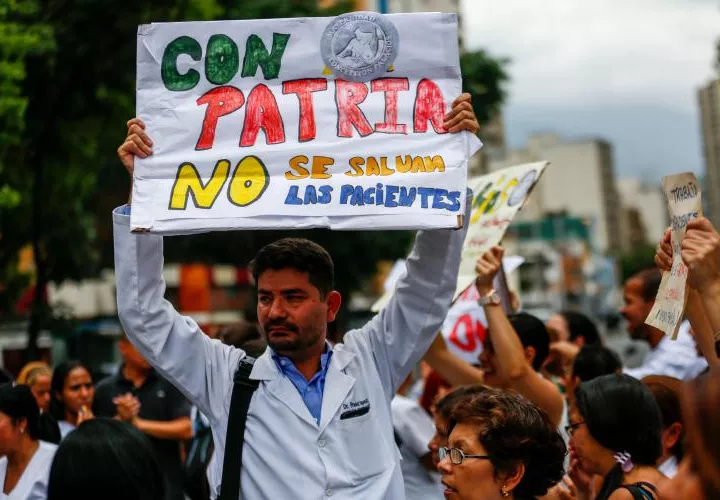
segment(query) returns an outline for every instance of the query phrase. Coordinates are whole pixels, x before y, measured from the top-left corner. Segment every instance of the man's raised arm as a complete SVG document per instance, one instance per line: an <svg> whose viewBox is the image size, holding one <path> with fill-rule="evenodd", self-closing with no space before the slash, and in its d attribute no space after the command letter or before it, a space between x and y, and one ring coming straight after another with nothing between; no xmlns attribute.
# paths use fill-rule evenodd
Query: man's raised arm
<svg viewBox="0 0 720 500"><path fill-rule="evenodd" d="M365 338L372 352L386 392L390 398L408 374L424 355L440 329L450 307L456 287L462 248L470 218L472 194L468 189L467 206L463 228L455 230L439 230L419 231L412 250L407 260L407 272L398 282L395 293L384 309L359 331L351 333L345 340L350 347L355 343L361 348Z"/></svg>
<svg viewBox="0 0 720 500"><path fill-rule="evenodd" d="M468 189L463 228L455 230L439 230L419 231L407 263L407 272L399 281L394 295L385 308L358 332L351 333L345 340L349 346L355 344L359 349L366 345L372 352L388 398L392 397L403 380L424 355L444 322L456 288L463 244L470 220L473 193ZM450 112L446 115L444 126L447 131L453 133L465 131L475 133L480 129L473 110L469 94L462 94L453 103Z"/></svg>
<svg viewBox="0 0 720 500"><path fill-rule="evenodd" d="M113 212L115 265L118 311L121 323L128 337L140 352L158 371L175 385L210 419L226 411L223 406L228 398L236 363L244 353L207 337L194 320L180 315L164 297L165 283L162 275L163 267L163 237L147 233L135 234L130 231L129 207L120 207ZM123 164L132 176L135 156L145 157L152 153L151 147L152 143L145 133L143 123L136 119L128 122L128 136L125 142L117 151Z"/></svg>

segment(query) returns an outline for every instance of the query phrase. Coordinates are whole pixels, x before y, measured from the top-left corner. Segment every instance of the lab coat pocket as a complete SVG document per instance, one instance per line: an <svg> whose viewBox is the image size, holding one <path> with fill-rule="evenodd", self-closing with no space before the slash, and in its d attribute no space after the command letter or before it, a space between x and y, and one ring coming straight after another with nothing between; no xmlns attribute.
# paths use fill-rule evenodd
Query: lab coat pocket
<svg viewBox="0 0 720 500"><path fill-rule="evenodd" d="M339 420L339 428L346 452L346 463L352 484L357 484L390 468L393 462L391 450L387 450L377 419L372 410L364 414Z"/></svg>

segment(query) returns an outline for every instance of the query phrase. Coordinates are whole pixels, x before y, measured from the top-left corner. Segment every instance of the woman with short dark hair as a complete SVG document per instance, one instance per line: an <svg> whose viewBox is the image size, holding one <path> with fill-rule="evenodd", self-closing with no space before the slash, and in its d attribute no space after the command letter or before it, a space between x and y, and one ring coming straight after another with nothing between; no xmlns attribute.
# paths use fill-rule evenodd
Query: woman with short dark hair
<svg viewBox="0 0 720 500"><path fill-rule="evenodd" d="M455 405L464 398L487 391L487 387L480 385L473 385L458 388L448 393L431 406L431 411L435 427L435 434L428 444L431 453L433 464L437 467L439 463L439 449L448 445L448 428L452 411Z"/></svg>
<svg viewBox="0 0 720 500"><path fill-rule="evenodd" d="M651 499L656 498L656 486L664 477L655 467L661 453L661 437L662 423L660 411L651 391L639 381L627 375L611 374L581 383L577 388L570 409L570 419L567 430L570 435L571 460L570 475L578 491L578 499L593 498L600 500L616 500L639 498ZM588 479L593 475L604 477L598 493L593 497Z"/></svg>
<svg viewBox="0 0 720 500"><path fill-rule="evenodd" d="M0 499L7 500L45 500L49 469L56 449L55 445L40 440L40 428L39 423L40 411L33 395L28 387L24 385L13 386L9 383L0 386L0 457L0 479L2 487Z"/></svg>
<svg viewBox="0 0 720 500"><path fill-rule="evenodd" d="M450 416L448 447L441 448L439 468L443 476L446 498L457 500L533 499L546 494L549 489L560 481L563 475L563 464L567 449L563 440L544 411L525 398L513 392L489 389L468 396L455 403Z"/></svg>
<svg viewBox="0 0 720 500"><path fill-rule="evenodd" d="M128 424L114 419L98 418L84 422L65 438L59 447L51 468L47 500L128 500L165 500L167 491L163 475L151 444L142 433Z"/></svg>

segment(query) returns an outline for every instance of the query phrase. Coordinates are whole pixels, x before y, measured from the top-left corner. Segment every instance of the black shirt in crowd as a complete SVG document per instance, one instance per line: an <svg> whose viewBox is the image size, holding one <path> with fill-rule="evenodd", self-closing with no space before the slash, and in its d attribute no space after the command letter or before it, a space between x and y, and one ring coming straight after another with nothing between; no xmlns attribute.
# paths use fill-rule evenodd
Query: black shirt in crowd
<svg viewBox="0 0 720 500"><path fill-rule="evenodd" d="M126 379L121 368L117 374L106 378L97 384L95 392L93 408L94 414L101 417L113 417L118 413L113 399L118 396L130 393L137 397L141 404L138 416L143 419L158 421L170 421L178 418L190 416L191 406L187 399L174 386L153 370L142 386L135 388L132 382ZM179 441L160 439L148 436L154 447L161 467L166 473L170 494L167 499L174 500L184 500L183 487L183 475L182 460Z"/></svg>

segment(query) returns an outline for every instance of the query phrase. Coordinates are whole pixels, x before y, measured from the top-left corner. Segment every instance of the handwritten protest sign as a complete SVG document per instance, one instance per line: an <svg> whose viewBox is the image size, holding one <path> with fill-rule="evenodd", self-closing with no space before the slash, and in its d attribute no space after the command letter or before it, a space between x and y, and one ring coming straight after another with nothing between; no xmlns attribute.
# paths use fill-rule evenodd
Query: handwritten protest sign
<svg viewBox="0 0 720 500"><path fill-rule="evenodd" d="M469 187L473 190L472 211L470 225L464 244L459 274L454 297L457 302L459 296L476 280L475 265L479 257L494 246L500 243L510 224L524 204L549 162L536 162L511 167L469 180ZM377 301L373 304L372 311L379 311L389 300L394 292L394 285ZM496 290L502 291L504 283L495 283Z"/></svg>
<svg viewBox="0 0 720 500"><path fill-rule="evenodd" d="M681 252L681 243L685 235L688 221L702 216L701 191L699 183L696 177L693 173L688 172L663 178L663 190L668 201L668 205L671 218L671 242L673 250L673 263L670 271L663 274L659 290L653 307L646 320L647 324L660 330L671 336L674 341L677 337L679 328L684 312L687 299L687 278L688 270L682 259Z"/></svg>
<svg viewBox="0 0 720 500"><path fill-rule="evenodd" d="M510 167L469 181L469 186L474 192L470 225L463 249L459 275L455 297L473 283L476 277L475 269L476 261L491 248L500 243L508 227L522 207L549 162L538 162Z"/></svg>
<svg viewBox="0 0 720 500"><path fill-rule="evenodd" d="M156 23L139 27L137 39L137 111L154 143L154 156L136 161L131 228L167 234L243 228L297 228L323 226L339 229L457 227L464 212L467 160L480 146L472 133L450 134L443 127L443 117L461 91L456 16L451 14L402 14L353 13L333 18L305 18L243 21Z"/></svg>

